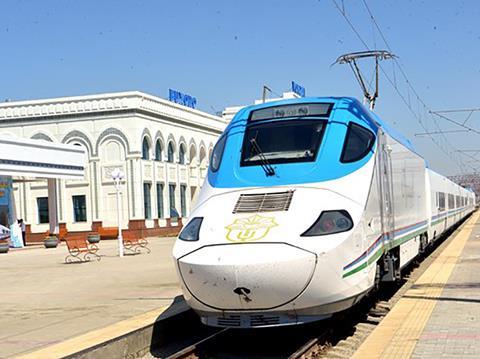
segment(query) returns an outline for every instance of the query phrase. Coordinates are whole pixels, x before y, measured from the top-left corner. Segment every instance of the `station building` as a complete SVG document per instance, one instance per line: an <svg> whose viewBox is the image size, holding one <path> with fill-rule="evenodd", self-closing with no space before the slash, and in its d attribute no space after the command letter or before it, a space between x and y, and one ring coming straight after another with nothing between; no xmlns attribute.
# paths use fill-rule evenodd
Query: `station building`
<svg viewBox="0 0 480 359"><path fill-rule="evenodd" d="M85 232L96 231L100 227L117 227L117 213L116 192L111 172L119 168L125 174L120 193L120 213L122 230L141 231L143 236L174 234L181 228L183 218L188 216L206 175L210 154L218 137L227 125L226 119L174 103L158 97L135 91L4 103L0 103L0 136L42 140L48 142L70 144L83 147L87 154L84 179L78 180L58 180L56 186L56 193L59 224L70 232ZM46 181L37 181L27 176L14 182L13 193L17 216L27 223L27 242L41 241L49 228L48 217L48 191Z"/></svg>

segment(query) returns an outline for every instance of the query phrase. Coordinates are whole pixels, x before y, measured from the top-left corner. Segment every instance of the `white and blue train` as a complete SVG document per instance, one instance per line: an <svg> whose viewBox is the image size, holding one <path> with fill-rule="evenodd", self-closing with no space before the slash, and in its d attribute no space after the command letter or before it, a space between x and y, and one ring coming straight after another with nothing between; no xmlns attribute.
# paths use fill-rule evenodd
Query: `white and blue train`
<svg viewBox="0 0 480 359"><path fill-rule="evenodd" d="M400 277L402 269L440 235L475 209L475 194L427 168L424 158L416 153L410 142L395 132L373 113L354 98L315 98L311 97L267 103L242 109L229 124L214 148L207 177L194 210L175 244L173 252L185 299L207 325L225 327L261 327L304 323L328 317L355 304L381 281L394 281Z"/></svg>

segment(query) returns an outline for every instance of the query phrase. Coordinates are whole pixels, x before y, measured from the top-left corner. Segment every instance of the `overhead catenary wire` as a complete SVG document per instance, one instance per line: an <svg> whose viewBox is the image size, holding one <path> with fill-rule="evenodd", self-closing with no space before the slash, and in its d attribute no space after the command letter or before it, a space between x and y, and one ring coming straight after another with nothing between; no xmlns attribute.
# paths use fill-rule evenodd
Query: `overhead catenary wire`
<svg viewBox="0 0 480 359"><path fill-rule="evenodd" d="M470 108L468 109L455 109L443 110L439 110L433 111L436 113L450 113L467 112L476 112L480 111L480 108Z"/></svg>
<svg viewBox="0 0 480 359"><path fill-rule="evenodd" d="M473 128L469 126L467 126L463 123L461 123L448 117L437 112L431 111L431 113L447 121L464 128L469 132L474 132L472 133L480 134L480 131Z"/></svg>
<svg viewBox="0 0 480 359"><path fill-rule="evenodd" d="M480 108L474 108L472 109L461 109L441 110L431 111L431 113L436 115L440 117L443 117L439 114L452 113L459 113L468 112L468 115L460 126L470 130L470 127L465 125L475 112L479 112Z"/></svg>
<svg viewBox="0 0 480 359"><path fill-rule="evenodd" d="M426 109L430 112L432 112L425 103L420 97L418 93L413 86L411 82L408 78L400 63L398 58L393 58L394 62L398 67L408 86L412 91L415 95L419 103ZM363 3L373 23L377 29L388 50L392 52L392 50L385 36L368 4L366 0L362 0ZM434 118L434 123L438 130L441 131L440 127ZM449 143L448 139L443 135L445 141L453 148L455 147Z"/></svg>
<svg viewBox="0 0 480 359"><path fill-rule="evenodd" d="M428 132L428 131L421 118L411 106L410 91L407 92L408 99L399 91L396 81L392 81L382 66L380 66L382 72L388 81L402 100L409 110L414 116L425 131ZM335 0L332 0L335 6L344 18L357 37L368 50L370 50L370 48L366 41L363 39L359 32L355 27L346 14L344 9L342 11ZM419 95L413 87L405 72L396 58L394 60L398 67L408 86L407 90L411 89L417 99L423 106L427 110L429 110L425 103L421 100ZM381 30L365 0L363 0L364 4L365 4L370 15L381 35L382 39L390 52L392 52L391 48L385 36ZM459 159L455 160L449 152L445 149L431 136L431 139L437 146L443 152L457 164L461 171L465 171L462 167L462 161ZM449 142L443 135L445 141L450 147L455 148ZM441 130L437 122L434 120L435 125L440 132Z"/></svg>
<svg viewBox="0 0 480 359"><path fill-rule="evenodd" d="M402 94L398 87L396 75L395 76L393 81L381 64L380 68L383 74L394 90L423 129L426 132L430 132L422 119L422 116L415 111L411 105L410 92L411 91L416 99L422 106L424 111L431 113L430 109L420 97L400 64L398 59L394 58L394 64L396 64L407 85L408 95L408 101L406 96ZM367 50L371 51L371 48L361 35L347 15L344 6L342 10L336 0L332 0L335 7L342 16L356 36ZM457 165L462 173L465 172L465 165L460 157L454 158L453 152L449 152L445 146L445 148L432 136L430 136L431 141ZM388 50L392 53L392 49L380 28L365 0L362 0L369 14ZM447 146L456 149L447 139L443 133L442 135ZM440 133L442 131L435 118L431 117L433 122ZM469 166L470 167L475 170L475 167Z"/></svg>
<svg viewBox="0 0 480 359"><path fill-rule="evenodd" d="M430 113L433 113L426 104L420 97L418 93L407 76L406 73L400 63L398 58L393 58L393 59L404 79L409 88L414 94L417 100L417 104L422 105L424 109ZM367 2L367 0L362 0L363 3L373 23L377 29L388 50L392 52L392 50L385 36ZM432 117L433 122L439 133L440 132L444 140L448 146L455 150L455 146L450 143L445 135L444 136L445 131L442 131L436 119ZM449 158L453 159L450 155ZM420 119L420 114L418 119ZM437 146L439 145L435 142ZM407 93L410 95L410 92ZM410 97L409 100L410 103ZM463 167L463 161L462 164Z"/></svg>
<svg viewBox="0 0 480 359"><path fill-rule="evenodd" d="M427 136L439 134L452 133L469 132L469 131L465 129L466 130L451 130L439 131L425 132L421 133L417 133L413 134L417 137L420 136Z"/></svg>

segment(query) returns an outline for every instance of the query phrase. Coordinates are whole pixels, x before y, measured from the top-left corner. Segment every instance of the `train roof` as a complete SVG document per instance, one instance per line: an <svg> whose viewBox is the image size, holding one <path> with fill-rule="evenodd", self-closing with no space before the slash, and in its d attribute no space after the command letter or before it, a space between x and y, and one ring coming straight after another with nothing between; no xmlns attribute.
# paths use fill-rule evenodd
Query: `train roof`
<svg viewBox="0 0 480 359"><path fill-rule="evenodd" d="M375 128L380 127L389 135L404 146L413 152L417 153L416 149L408 139L384 121L376 114L368 109L359 101L355 98L351 97L305 97L301 98L289 99L268 102L257 105L248 106L241 109L230 123L227 129L247 119L252 111L264 108L281 105L304 103L320 103L329 102L334 104L334 105L330 119L334 118L337 122L345 119L335 117L335 110L345 110L350 112L359 119L367 123L370 127Z"/></svg>

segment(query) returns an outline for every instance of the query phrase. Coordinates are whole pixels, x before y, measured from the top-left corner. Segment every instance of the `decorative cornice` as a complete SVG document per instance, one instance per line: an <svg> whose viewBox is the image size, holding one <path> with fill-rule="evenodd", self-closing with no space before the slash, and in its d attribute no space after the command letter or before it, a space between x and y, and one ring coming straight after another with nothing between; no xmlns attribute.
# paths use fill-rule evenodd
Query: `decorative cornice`
<svg viewBox="0 0 480 359"><path fill-rule="evenodd" d="M49 119L53 120L58 117L66 118L92 116L97 114L122 113L128 110L179 121L190 125L202 127L216 131L223 131L227 122L220 117L174 103L161 98L136 91L129 92L111 93L96 95L68 97L40 100L10 102L0 103L0 122L30 119Z"/></svg>

